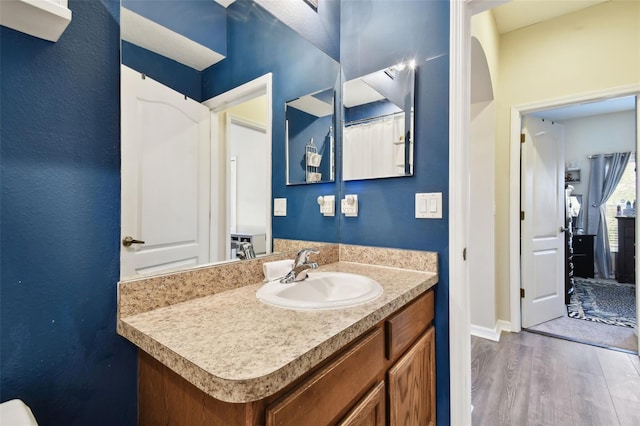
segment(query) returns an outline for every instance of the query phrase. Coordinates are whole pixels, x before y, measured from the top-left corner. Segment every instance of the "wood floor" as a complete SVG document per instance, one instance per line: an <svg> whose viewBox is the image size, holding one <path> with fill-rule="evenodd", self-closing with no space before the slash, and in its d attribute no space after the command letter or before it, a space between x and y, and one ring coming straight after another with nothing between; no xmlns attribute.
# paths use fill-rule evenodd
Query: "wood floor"
<svg viewBox="0 0 640 426"><path fill-rule="evenodd" d="M472 384L473 424L490 426L507 425L523 426L528 425L595 425L600 426L629 425L640 426L640 361L638 356L530 333L523 331L519 333L503 333L500 342L472 337Z"/></svg>

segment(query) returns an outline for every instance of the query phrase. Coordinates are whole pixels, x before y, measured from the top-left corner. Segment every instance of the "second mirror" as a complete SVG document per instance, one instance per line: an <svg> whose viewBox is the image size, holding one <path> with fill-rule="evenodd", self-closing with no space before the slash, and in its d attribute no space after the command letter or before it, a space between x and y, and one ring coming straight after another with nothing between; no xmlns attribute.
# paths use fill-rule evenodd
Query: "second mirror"
<svg viewBox="0 0 640 426"><path fill-rule="evenodd" d="M288 101L285 106L286 112L285 121L286 133L287 167L287 185L326 182L334 181L334 140L333 135L334 121L334 88L329 88Z"/></svg>
<svg viewBox="0 0 640 426"><path fill-rule="evenodd" d="M413 175L414 98L415 78L415 64L411 62L398 64L344 83L343 98L344 112L343 135L343 180L370 179Z"/></svg>

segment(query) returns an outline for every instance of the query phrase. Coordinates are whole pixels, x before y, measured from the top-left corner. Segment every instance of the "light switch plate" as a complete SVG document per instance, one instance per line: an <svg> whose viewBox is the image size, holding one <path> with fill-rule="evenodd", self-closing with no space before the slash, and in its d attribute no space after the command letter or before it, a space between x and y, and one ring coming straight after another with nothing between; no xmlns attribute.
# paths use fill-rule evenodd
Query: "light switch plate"
<svg viewBox="0 0 640 426"><path fill-rule="evenodd" d="M341 212L347 217L358 217L358 196L355 194L345 195L345 198L341 200ZM350 199L352 202L351 204L349 203Z"/></svg>
<svg viewBox="0 0 640 426"><path fill-rule="evenodd" d="M274 201L273 205L274 211L274 216L286 216L287 214L287 199L285 198L275 198Z"/></svg>
<svg viewBox="0 0 640 426"><path fill-rule="evenodd" d="M442 193L415 193L415 218L431 218L442 219Z"/></svg>

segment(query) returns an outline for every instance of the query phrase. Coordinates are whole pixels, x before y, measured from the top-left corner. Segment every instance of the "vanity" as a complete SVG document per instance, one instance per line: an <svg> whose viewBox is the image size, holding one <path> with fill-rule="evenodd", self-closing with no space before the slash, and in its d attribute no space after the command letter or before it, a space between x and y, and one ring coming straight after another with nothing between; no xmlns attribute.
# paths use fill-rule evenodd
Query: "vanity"
<svg viewBox="0 0 640 426"><path fill-rule="evenodd" d="M438 282L436 253L332 244L320 247L318 271L356 274L372 278L383 287L383 294L371 301L351 308L310 311L286 309L267 305L256 298L256 290L261 287L262 262L295 257L295 251L278 253L262 258L120 283L118 333L139 347L139 424L222 424L226 425L395 424L435 424L435 392L434 285Z"/></svg>

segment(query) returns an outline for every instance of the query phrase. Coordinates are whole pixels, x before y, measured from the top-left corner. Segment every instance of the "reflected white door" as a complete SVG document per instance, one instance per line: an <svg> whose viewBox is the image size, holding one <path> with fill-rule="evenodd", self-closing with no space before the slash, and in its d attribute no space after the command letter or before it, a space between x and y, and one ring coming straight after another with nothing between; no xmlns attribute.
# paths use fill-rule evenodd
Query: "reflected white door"
<svg viewBox="0 0 640 426"><path fill-rule="evenodd" d="M270 172L271 158L266 128L262 125L232 114L226 113L226 142L228 157L227 181L228 227L229 235L226 241L230 241L231 235L236 233L245 234L261 235L265 240L264 244L258 243L260 247L265 246L269 226L268 219L271 213L271 179ZM228 258L233 258L234 254L229 251Z"/></svg>
<svg viewBox="0 0 640 426"><path fill-rule="evenodd" d="M145 243L121 248L121 278L140 274L166 272L208 262L209 242L210 163L210 116L209 109L177 92L127 67L121 66L122 137L121 141L122 161L122 206L121 231L122 237L130 236Z"/></svg>
<svg viewBox="0 0 640 426"><path fill-rule="evenodd" d="M526 328L562 316L564 311L565 237L563 230L565 217L564 202L564 152L563 129L561 125L526 115L523 121L523 131L525 138L521 152L521 206L525 216L521 223L521 284L526 296L522 299L522 326Z"/></svg>

